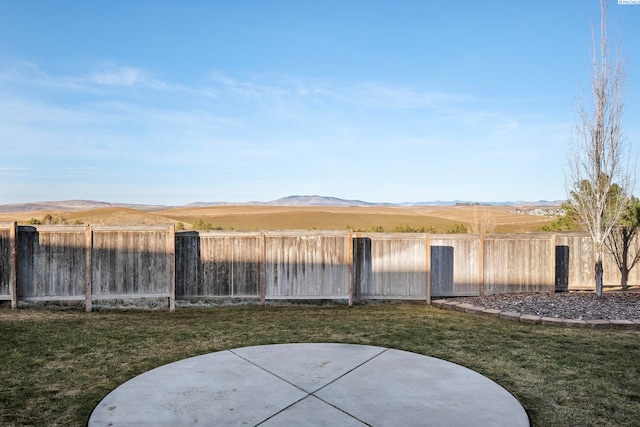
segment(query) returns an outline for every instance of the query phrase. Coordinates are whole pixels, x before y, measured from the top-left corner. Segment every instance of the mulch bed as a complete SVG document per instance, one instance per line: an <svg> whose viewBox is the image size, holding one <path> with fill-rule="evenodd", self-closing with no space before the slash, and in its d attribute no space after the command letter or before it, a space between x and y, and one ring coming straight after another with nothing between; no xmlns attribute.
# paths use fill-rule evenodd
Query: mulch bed
<svg viewBox="0 0 640 427"><path fill-rule="evenodd" d="M523 314L554 318L588 320L640 320L640 292L611 292L605 293L605 300L597 300L594 293L580 292L563 293L545 294L540 293L522 294L496 295L477 297L458 297L450 299L490 309L495 309Z"/></svg>

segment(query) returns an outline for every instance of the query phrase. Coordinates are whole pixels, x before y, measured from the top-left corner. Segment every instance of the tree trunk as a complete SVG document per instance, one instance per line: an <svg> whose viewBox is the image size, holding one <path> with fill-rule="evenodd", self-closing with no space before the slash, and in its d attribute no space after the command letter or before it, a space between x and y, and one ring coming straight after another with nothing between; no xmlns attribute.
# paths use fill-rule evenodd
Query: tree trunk
<svg viewBox="0 0 640 427"><path fill-rule="evenodd" d="M596 298L599 300L604 299L603 284L603 259L602 254L600 251L598 254L598 258L595 265L595 276L596 294Z"/></svg>
<svg viewBox="0 0 640 427"><path fill-rule="evenodd" d="M628 290L628 284L629 270L625 268L621 270L621 286L622 290Z"/></svg>
<svg viewBox="0 0 640 427"><path fill-rule="evenodd" d="M631 238L632 236L627 227L623 227L622 232L622 251L620 273L621 271L621 287L624 291L628 289L628 283L629 271L630 269L628 265L629 247L631 243Z"/></svg>

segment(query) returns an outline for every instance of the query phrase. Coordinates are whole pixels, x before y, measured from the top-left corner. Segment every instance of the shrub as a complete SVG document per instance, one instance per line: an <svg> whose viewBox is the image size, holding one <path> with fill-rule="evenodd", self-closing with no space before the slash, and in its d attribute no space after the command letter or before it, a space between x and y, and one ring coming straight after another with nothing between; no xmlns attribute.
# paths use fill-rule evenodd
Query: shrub
<svg viewBox="0 0 640 427"><path fill-rule="evenodd" d="M223 230L223 226L215 226L215 227L210 223L206 221L199 219L193 223L191 228L194 230L206 231L217 230Z"/></svg>
<svg viewBox="0 0 640 427"><path fill-rule="evenodd" d="M539 227L536 231L549 232L565 232L582 231L580 226L574 219L569 216L565 215L557 218L552 222Z"/></svg>
<svg viewBox="0 0 640 427"><path fill-rule="evenodd" d="M447 234L465 234L468 232L467 228L464 224L458 223L452 227L452 228L447 231Z"/></svg>
<svg viewBox="0 0 640 427"><path fill-rule="evenodd" d="M427 227L423 226L419 227L408 225L398 225L393 228L391 232L404 233L426 233L435 234L440 233L438 229L432 226Z"/></svg>
<svg viewBox="0 0 640 427"><path fill-rule="evenodd" d="M59 225L57 224L67 225L68 223L67 219L61 215L54 217L50 214L46 214L42 219L31 218L30 220L25 223L28 225ZM83 223L78 221L74 224L81 225Z"/></svg>
<svg viewBox="0 0 640 427"><path fill-rule="evenodd" d="M362 228L358 229L354 228L347 224L346 229L350 230L353 232L384 232L384 227L380 225L367 228Z"/></svg>

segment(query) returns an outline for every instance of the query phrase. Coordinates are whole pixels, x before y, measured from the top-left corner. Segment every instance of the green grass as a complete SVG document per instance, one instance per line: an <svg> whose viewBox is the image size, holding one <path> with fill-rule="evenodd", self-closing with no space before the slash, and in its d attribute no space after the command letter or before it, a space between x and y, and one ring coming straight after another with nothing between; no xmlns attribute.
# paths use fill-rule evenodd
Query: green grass
<svg viewBox="0 0 640 427"><path fill-rule="evenodd" d="M532 325L432 308L423 304L364 304L353 308L333 305L319 306L308 305L263 307L253 306L178 309L174 314L164 311L102 311L89 313L73 310L9 309L3 306L0 313L0 425L85 425L94 406L110 391L127 380L152 368L188 357L242 346L296 342L346 342L396 348L440 358L463 365L487 376L512 392L530 413L535 426L640 425L640 331L628 331L566 328Z"/></svg>

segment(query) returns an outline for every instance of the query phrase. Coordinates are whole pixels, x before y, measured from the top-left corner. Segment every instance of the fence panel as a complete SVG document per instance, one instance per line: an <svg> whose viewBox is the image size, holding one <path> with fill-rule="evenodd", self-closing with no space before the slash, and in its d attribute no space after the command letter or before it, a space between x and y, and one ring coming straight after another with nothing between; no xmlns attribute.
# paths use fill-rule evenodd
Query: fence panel
<svg viewBox="0 0 640 427"><path fill-rule="evenodd" d="M594 262L592 246L590 237L583 234L564 234L556 236L556 247L564 248L565 256L567 264L566 271L562 271L566 277L561 278L567 281L567 289L572 290L595 289L594 274Z"/></svg>
<svg viewBox="0 0 640 427"><path fill-rule="evenodd" d="M11 231L14 223L0 223L0 300L12 300L11 283L11 272L12 268L11 261Z"/></svg>
<svg viewBox="0 0 640 427"><path fill-rule="evenodd" d="M621 274L613 256L606 252L604 263L604 285L607 286L617 287L621 285ZM635 286L640 285L640 266L636 265L629 273L628 282L628 286ZM630 244L628 256L628 260L629 266L640 247L640 236L636 234L633 241Z"/></svg>
<svg viewBox="0 0 640 427"><path fill-rule="evenodd" d="M237 297L259 297L260 276L261 244L262 234L258 232L249 233L227 232L188 232L176 234L176 297L185 299L194 298Z"/></svg>
<svg viewBox="0 0 640 427"><path fill-rule="evenodd" d="M482 261L482 243L479 236L456 235L433 235L431 239L431 293L433 297L452 296L475 296L480 295L483 270Z"/></svg>
<svg viewBox="0 0 640 427"><path fill-rule="evenodd" d="M316 231L312 232L302 231L275 231L265 233L265 283L267 299L326 299L349 298L351 275L352 244L349 232L331 231Z"/></svg>
<svg viewBox="0 0 640 427"><path fill-rule="evenodd" d="M171 226L134 226L130 227L122 226L93 226L92 275L92 299L170 297L173 288L172 259L173 234Z"/></svg>
<svg viewBox="0 0 640 427"><path fill-rule="evenodd" d="M354 266L355 288L359 290L359 297L367 299L426 299L427 272L427 261L426 234L410 233L367 233L362 235L358 234L354 240Z"/></svg>
<svg viewBox="0 0 640 427"><path fill-rule="evenodd" d="M175 254L176 276L176 298L192 298L206 295L200 279L201 262L200 247L200 237L199 232L177 232L175 236Z"/></svg>
<svg viewBox="0 0 640 427"><path fill-rule="evenodd" d="M18 269L17 284L19 299L29 301L80 300L85 298L86 238L84 226L19 226L18 231Z"/></svg>
<svg viewBox="0 0 640 427"><path fill-rule="evenodd" d="M172 226L19 226L16 233L13 224L0 223L0 299L21 300L87 300L88 310L93 299L169 297L171 306L174 296L185 299L196 298L239 297L275 299L360 299L426 299L428 283L432 297L529 292L552 292L556 290L594 290L594 264L591 241L585 234L473 235L437 235L394 233L361 233L354 237L348 231L195 232L174 233ZM611 255L607 254L604 261L605 286L620 286L620 273ZM631 271L629 285L640 284L640 266Z"/></svg>
<svg viewBox="0 0 640 427"><path fill-rule="evenodd" d="M568 277L565 278L568 282L568 290L587 290L591 291L595 290L595 259L593 251L593 245L590 236L584 234L570 233L557 235L556 240L557 247L562 247L566 253L566 257L568 261ZM619 287L621 283L621 274L613 256L606 250L603 262L604 275L603 276L603 283L605 287ZM640 268L637 266L630 271L628 279L628 285L640 285ZM630 263L636 252L640 237L636 236L634 241L631 243L630 252L627 259Z"/></svg>
<svg viewBox="0 0 640 427"><path fill-rule="evenodd" d="M552 237L545 235L509 236L511 235L499 236L494 235L484 237L484 295L511 293L534 292L554 292L555 288L555 247L552 247Z"/></svg>

